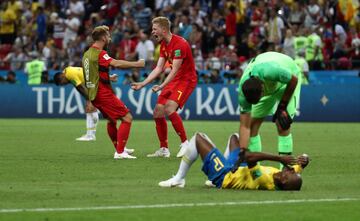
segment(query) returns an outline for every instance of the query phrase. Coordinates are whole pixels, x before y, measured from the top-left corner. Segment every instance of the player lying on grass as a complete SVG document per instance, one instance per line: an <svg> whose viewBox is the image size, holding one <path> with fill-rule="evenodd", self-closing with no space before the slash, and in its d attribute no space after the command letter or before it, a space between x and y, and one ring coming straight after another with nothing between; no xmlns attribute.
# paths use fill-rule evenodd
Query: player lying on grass
<svg viewBox="0 0 360 221"><path fill-rule="evenodd" d="M197 158L199 154L203 161L202 171L206 174L209 180L218 188L246 189L251 190L301 190L302 180L300 173L307 165L309 161L308 156L304 154L296 158L289 155L275 155L258 152L250 152L239 148L238 134L234 134L230 136L225 154L221 154L220 152L206 135L201 133L196 133L192 138L181 161L179 169L176 175L168 180L160 182L158 186L165 187L185 187L185 177L192 164ZM274 167L260 166L257 162L265 160L276 161L285 165L282 171Z"/></svg>

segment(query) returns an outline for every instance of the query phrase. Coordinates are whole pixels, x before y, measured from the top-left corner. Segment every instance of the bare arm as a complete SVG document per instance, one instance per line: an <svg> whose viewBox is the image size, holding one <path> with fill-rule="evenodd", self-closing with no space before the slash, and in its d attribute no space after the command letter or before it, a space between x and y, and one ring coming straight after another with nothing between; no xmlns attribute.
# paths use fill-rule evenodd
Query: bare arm
<svg viewBox="0 0 360 221"><path fill-rule="evenodd" d="M79 93L87 100L88 100L88 95L87 90L84 86L84 85L81 84L76 87L76 88Z"/></svg>
<svg viewBox="0 0 360 221"><path fill-rule="evenodd" d="M113 59L110 63L110 65L116 68L122 69L133 68L143 68L145 65L145 61L142 59L141 59L137 61L131 61L119 60Z"/></svg>
<svg viewBox="0 0 360 221"><path fill-rule="evenodd" d="M250 112L248 113L241 113L240 116L240 125L239 138L240 148L245 149L247 150L250 137L250 131L251 117Z"/></svg>
<svg viewBox="0 0 360 221"><path fill-rule="evenodd" d="M164 81L160 86L160 88L163 88L173 79L180 68L182 64L183 60L184 59L174 59L173 62L172 68L170 72Z"/></svg>
<svg viewBox="0 0 360 221"><path fill-rule="evenodd" d="M258 163L256 162L267 160L271 161L280 162L285 165L292 165L296 163L297 163L297 159L295 157L288 155L280 156L282 155L275 155L266 153L258 152L252 152L246 151L245 156L245 160L248 164L249 169L250 168L253 167Z"/></svg>
<svg viewBox="0 0 360 221"><path fill-rule="evenodd" d="M153 70L143 82L132 83L131 85L132 89L137 90L141 89L143 87L151 82L158 76L163 72L163 68L165 64L165 58L161 57L160 57L157 63L157 65Z"/></svg>
<svg viewBox="0 0 360 221"><path fill-rule="evenodd" d="M298 78L294 75L292 75L292 77L289 83L288 83L282 98L280 104L285 105L285 107L286 107L290 99L294 92L298 82Z"/></svg>

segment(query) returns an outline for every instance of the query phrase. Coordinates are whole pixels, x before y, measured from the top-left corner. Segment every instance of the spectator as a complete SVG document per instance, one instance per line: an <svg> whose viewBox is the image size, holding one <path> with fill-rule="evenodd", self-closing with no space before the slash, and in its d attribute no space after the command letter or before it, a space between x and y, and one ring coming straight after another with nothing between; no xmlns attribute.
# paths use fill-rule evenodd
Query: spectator
<svg viewBox="0 0 360 221"><path fill-rule="evenodd" d="M154 43L150 40L148 38L148 34L147 34L143 30L139 31L139 41L136 46L135 51L138 57L138 59L143 59L145 60L148 67L149 68L151 68L151 66L154 60L153 56L154 52Z"/></svg>
<svg viewBox="0 0 360 221"><path fill-rule="evenodd" d="M316 0L309 0L309 5L305 8L306 12L306 18L305 16L304 26L307 28L312 28L312 26L316 26L319 24L319 20L321 13L321 11L319 5L318 5Z"/></svg>
<svg viewBox="0 0 360 221"><path fill-rule="evenodd" d="M78 32L80 25L81 24L79 19L76 17L74 13L69 10L67 10L68 19L65 20L65 32L63 42L63 48L67 48L70 41L71 40L75 40L78 34L77 32Z"/></svg>
<svg viewBox="0 0 360 221"><path fill-rule="evenodd" d="M149 31L150 29L150 24L152 13L151 9L147 7L145 7L144 2L141 0L136 0L136 5L134 15L134 17L138 24L140 29L142 29L145 31Z"/></svg>
<svg viewBox="0 0 360 221"><path fill-rule="evenodd" d="M46 20L46 15L45 15L43 7L38 7L37 10L36 24L37 26L37 39L38 43L40 41L45 42L46 40L46 27L47 29Z"/></svg>
<svg viewBox="0 0 360 221"><path fill-rule="evenodd" d="M4 58L3 62L9 62L10 64L10 70L12 71L19 70L23 68L23 62L27 60L27 56L24 53L22 48L17 47L13 47L11 52Z"/></svg>
<svg viewBox="0 0 360 221"><path fill-rule="evenodd" d="M17 18L16 16L16 12L14 12L11 8L6 6L7 2L3 0L0 4L0 31L0 43L5 44L13 44L14 41L16 37L15 28L15 23Z"/></svg>
<svg viewBox="0 0 360 221"><path fill-rule="evenodd" d="M283 20L278 16L276 8L272 8L270 12L270 17L268 27L268 42L273 43L277 46L278 46L281 44L284 34L285 26Z"/></svg>
<svg viewBox="0 0 360 221"><path fill-rule="evenodd" d="M16 73L13 71L8 71L7 76L5 80L5 82L9 83L10 84L14 84L19 82L16 80Z"/></svg>
<svg viewBox="0 0 360 221"><path fill-rule="evenodd" d="M64 34L65 30L65 23L64 19L58 16L58 13L54 12L53 12L50 17L50 23L53 27L53 37L55 44L57 48L62 49L63 45Z"/></svg>
<svg viewBox="0 0 360 221"><path fill-rule="evenodd" d="M192 31L192 25L190 24L189 17L189 12L188 10L184 10L182 13L180 20L179 26L179 35L188 40L190 39L190 35Z"/></svg>
<svg viewBox="0 0 360 221"><path fill-rule="evenodd" d="M227 11L226 20L226 35L227 37L236 36L236 9L234 5L231 5Z"/></svg>
<svg viewBox="0 0 360 221"><path fill-rule="evenodd" d="M282 53L283 53L293 58L295 58L295 47L294 45L295 39L292 33L292 31L291 29L287 29L285 38L284 40Z"/></svg>

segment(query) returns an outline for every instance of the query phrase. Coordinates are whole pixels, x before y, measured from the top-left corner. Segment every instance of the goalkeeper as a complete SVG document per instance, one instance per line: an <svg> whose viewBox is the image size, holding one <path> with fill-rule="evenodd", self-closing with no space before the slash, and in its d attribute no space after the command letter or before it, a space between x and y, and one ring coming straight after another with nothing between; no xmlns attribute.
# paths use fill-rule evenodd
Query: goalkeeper
<svg viewBox="0 0 360 221"><path fill-rule="evenodd" d="M290 127L296 112L299 102L301 86L301 71L296 64L293 59L286 55L275 52L266 52L259 55L250 61L239 83L238 97L240 106L240 148L244 149L248 148L252 152L262 152L261 137L260 139L259 130L266 116L272 115L272 121L276 124L278 135L278 151L280 155L291 155L293 150L293 142L292 135L290 131Z"/></svg>

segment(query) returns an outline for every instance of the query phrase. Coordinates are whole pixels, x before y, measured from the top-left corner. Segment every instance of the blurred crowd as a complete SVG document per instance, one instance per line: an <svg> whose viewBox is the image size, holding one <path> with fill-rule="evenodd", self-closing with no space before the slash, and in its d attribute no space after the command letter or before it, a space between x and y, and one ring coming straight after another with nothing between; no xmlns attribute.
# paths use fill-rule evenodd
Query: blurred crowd
<svg viewBox="0 0 360 221"><path fill-rule="evenodd" d="M51 69L60 70L67 66L81 66L82 53L91 43L90 34L93 28L99 25L107 25L111 28L112 42L108 49L110 55L118 59L135 60L143 57L147 62L146 70L151 70L159 56L159 46L151 37L151 19L156 16L167 16L172 22L172 32L185 38L191 45L199 76L199 81L205 83L237 83L249 60L258 54L267 51L278 51L293 57L306 74L309 70L360 69L360 21L359 0L185 0L181 1L171 0L25 0L1 0L0 9L0 70L14 71L27 69L27 64L33 61L42 62L42 72ZM140 80L147 72L130 71L125 78L124 83ZM163 78L167 74L165 69Z"/></svg>

